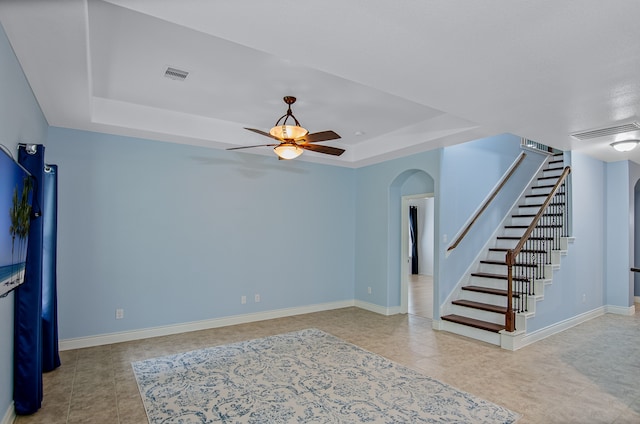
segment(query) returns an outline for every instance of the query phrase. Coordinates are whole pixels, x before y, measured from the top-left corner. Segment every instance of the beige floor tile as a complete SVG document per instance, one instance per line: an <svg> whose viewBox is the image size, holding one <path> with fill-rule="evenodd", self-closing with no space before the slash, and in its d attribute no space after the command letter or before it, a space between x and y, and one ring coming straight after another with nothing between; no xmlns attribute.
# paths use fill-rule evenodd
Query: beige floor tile
<svg viewBox="0 0 640 424"><path fill-rule="evenodd" d="M146 416L130 362L212 346L227 344L307 328L318 328L363 348L420 371L438 380L508 408L523 415L518 424L543 423L640 423L640 336L640 314L630 317L607 314L514 352L452 334L432 330L430 319L411 314L384 316L353 307L334 311L329 311L91 348L61 352L62 367L44 376L45 400L40 411L34 415L18 418L15 424L46 423L118 423L147 424Z"/></svg>

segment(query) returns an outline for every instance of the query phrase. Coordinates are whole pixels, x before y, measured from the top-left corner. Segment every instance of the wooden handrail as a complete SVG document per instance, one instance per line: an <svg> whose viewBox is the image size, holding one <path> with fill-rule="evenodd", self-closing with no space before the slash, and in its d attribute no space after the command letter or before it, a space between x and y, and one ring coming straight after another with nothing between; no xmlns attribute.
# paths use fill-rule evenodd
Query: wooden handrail
<svg viewBox="0 0 640 424"><path fill-rule="evenodd" d="M521 251L549 205L562 184L571 171L568 165L564 169L558 180L548 195L530 224L521 238L515 248L507 250L505 261L507 265L508 282L507 287L507 310L505 320L505 327L506 331L513 332L515 329L515 315L513 311L513 283L512 268L515 264L517 256Z"/></svg>
<svg viewBox="0 0 640 424"><path fill-rule="evenodd" d="M456 239L448 248L447 251L450 251L456 248L464 237L466 236L470 229L475 223L504 186L514 173L526 156L526 153L522 152L511 167L510 171L504 176L499 184L485 201L481 208L476 213L472 219L467 225L460 235Z"/></svg>

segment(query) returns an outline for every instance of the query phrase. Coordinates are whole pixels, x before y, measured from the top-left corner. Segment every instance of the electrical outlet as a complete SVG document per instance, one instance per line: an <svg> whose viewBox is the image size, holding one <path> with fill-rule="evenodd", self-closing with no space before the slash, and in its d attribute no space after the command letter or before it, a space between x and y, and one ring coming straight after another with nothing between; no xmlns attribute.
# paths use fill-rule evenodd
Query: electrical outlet
<svg viewBox="0 0 640 424"><path fill-rule="evenodd" d="M259 303L261 301L260 294L255 294L254 299L256 303Z"/></svg>
<svg viewBox="0 0 640 424"><path fill-rule="evenodd" d="M372 294L372 289L373 288L369 287L367 289L368 294Z"/></svg>
<svg viewBox="0 0 640 424"><path fill-rule="evenodd" d="M245 295L244 295L242 296L241 297L241 304L246 304L246 302L247 300Z"/></svg>
<svg viewBox="0 0 640 424"><path fill-rule="evenodd" d="M120 308L117 308L115 312L115 319L123 319L124 317L124 310Z"/></svg>

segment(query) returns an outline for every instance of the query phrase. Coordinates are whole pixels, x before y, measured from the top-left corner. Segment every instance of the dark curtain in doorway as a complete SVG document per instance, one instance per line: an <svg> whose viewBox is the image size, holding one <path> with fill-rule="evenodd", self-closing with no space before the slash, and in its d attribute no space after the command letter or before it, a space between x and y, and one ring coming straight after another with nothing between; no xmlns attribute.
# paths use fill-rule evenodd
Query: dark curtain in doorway
<svg viewBox="0 0 640 424"><path fill-rule="evenodd" d="M23 415L35 413L41 406L43 396L42 373L54 369L60 365L58 349L55 263L56 203L56 175L44 163L44 146L37 144L33 150L20 145L18 161L32 174L34 184L33 201L27 251L25 274L25 282L15 290L14 343L14 402L16 414ZM47 167L50 172L44 172Z"/></svg>
<svg viewBox="0 0 640 424"><path fill-rule="evenodd" d="M417 210L417 206L410 206L409 211L410 236L411 246L411 254L412 258L411 265L411 274L418 274L418 229Z"/></svg>

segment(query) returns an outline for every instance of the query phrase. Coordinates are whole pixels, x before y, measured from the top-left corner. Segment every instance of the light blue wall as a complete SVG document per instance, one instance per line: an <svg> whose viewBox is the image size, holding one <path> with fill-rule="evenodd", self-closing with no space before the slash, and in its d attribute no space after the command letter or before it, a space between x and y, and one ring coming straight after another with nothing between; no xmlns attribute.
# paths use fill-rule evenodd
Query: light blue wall
<svg viewBox="0 0 640 424"><path fill-rule="evenodd" d="M629 184L630 194L630 202L632 209L630 223L630 230L632 251L630 263L630 267L640 267L640 165L633 162L628 162L630 178ZM632 287L632 296L640 296L640 273L631 273Z"/></svg>
<svg viewBox="0 0 640 424"><path fill-rule="evenodd" d="M630 184L629 163L624 161L609 163L605 164L606 186L606 235L605 278L606 284L605 301L607 305L624 306L632 306L634 301L630 297L633 277L630 272L632 245L633 240L631 231L632 225L633 188Z"/></svg>
<svg viewBox="0 0 640 424"><path fill-rule="evenodd" d="M439 166L441 150L434 150L361 168L356 171L356 208L357 218L355 224L356 243L355 252L356 275L355 280L355 299L385 307L394 307L400 305L401 276L400 271L401 242L401 195L427 193L435 193L436 203L438 198L437 176L440 170ZM436 229L438 226L437 210L434 220ZM372 287L372 293L368 294L367 287Z"/></svg>
<svg viewBox="0 0 640 424"><path fill-rule="evenodd" d="M47 162L59 164L58 278L60 339L65 339L181 323L352 299L354 295L355 198L354 170L299 161L278 161L276 157L224 151L51 127L48 134ZM115 320L115 308L124 308L125 319ZM254 303L254 294L261 294L261 303ZM242 295L247 296L247 304L241 306Z"/></svg>
<svg viewBox="0 0 640 424"><path fill-rule="evenodd" d="M458 246L447 255L447 249L497 185L521 153L520 138L506 134L446 148L443 155L440 193L440 267L438 304L442 304L459 282L491 236L519 198L547 156L533 151L526 151L527 156Z"/></svg>
<svg viewBox="0 0 640 424"><path fill-rule="evenodd" d="M17 146L19 142L44 143L47 127L47 123L43 115L10 45L4 31L0 25L0 142L10 150L13 156L17 158ZM5 414L12 402L13 396L13 346L14 296L12 292L6 297L0 299L0 418Z"/></svg>

